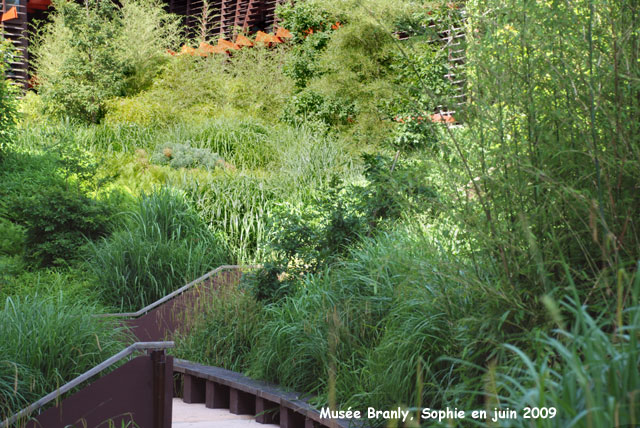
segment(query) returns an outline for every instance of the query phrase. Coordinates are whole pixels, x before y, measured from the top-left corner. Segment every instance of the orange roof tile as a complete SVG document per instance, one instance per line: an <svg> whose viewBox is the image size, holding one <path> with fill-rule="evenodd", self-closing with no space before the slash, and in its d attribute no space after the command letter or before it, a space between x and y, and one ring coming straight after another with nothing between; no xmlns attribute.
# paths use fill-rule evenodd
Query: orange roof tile
<svg viewBox="0 0 640 428"><path fill-rule="evenodd" d="M247 38L246 36L242 35L238 35L235 42L236 45L241 47L245 46L247 47L251 47L254 45L252 41Z"/></svg>
<svg viewBox="0 0 640 428"><path fill-rule="evenodd" d="M240 47L234 43L230 41L223 39L218 39L218 46L225 48L225 49L238 50L240 49Z"/></svg>
<svg viewBox="0 0 640 428"><path fill-rule="evenodd" d="M214 46L205 42L201 42L198 49L200 51L208 54L209 53L214 53Z"/></svg>
<svg viewBox="0 0 640 428"><path fill-rule="evenodd" d="M15 6L3 13L1 18L0 21L3 22L14 19L18 18L17 10Z"/></svg>
<svg viewBox="0 0 640 428"><path fill-rule="evenodd" d="M273 35L265 33L261 31L257 31L255 41L259 43L264 43L269 45L273 43L282 43L281 39Z"/></svg>
<svg viewBox="0 0 640 428"><path fill-rule="evenodd" d="M217 54L229 54L228 49L227 49L222 46L217 45L219 46L213 46L213 52Z"/></svg>
<svg viewBox="0 0 640 428"><path fill-rule="evenodd" d="M434 114L430 116L432 122L441 123L454 123L456 122L453 116L449 115Z"/></svg>
<svg viewBox="0 0 640 428"><path fill-rule="evenodd" d="M187 45L183 45L180 51L180 54L184 54L193 55L195 54L195 49L192 47Z"/></svg>
<svg viewBox="0 0 640 428"><path fill-rule="evenodd" d="M290 31L282 27L279 27L276 32L275 36L281 39L289 39L293 38L293 36Z"/></svg>

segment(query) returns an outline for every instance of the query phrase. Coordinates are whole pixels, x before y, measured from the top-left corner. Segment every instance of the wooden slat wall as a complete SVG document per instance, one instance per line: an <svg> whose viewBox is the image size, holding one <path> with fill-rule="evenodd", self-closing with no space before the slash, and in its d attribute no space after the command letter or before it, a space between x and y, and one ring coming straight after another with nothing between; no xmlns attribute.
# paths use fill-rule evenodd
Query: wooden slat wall
<svg viewBox="0 0 640 428"><path fill-rule="evenodd" d="M217 15L216 19L211 22L215 29L212 33L216 33L225 38L232 38L240 32L272 31L275 20L275 9L277 4L284 0L211 0L209 4L209 16ZM203 0L168 0L168 10L173 13L184 16L184 23L192 35L199 32L202 11L204 6Z"/></svg>
<svg viewBox="0 0 640 428"><path fill-rule="evenodd" d="M8 76L26 87L28 83L28 34L27 29L28 25L27 12L27 0L15 0L15 3L8 3L4 0L2 0L2 12L6 12L15 6L18 13L18 18L2 22L2 26L1 30L3 35L6 39L11 40L17 50L18 54L11 64L11 68Z"/></svg>
<svg viewBox="0 0 640 428"><path fill-rule="evenodd" d="M449 70L445 77L449 79L454 86L454 93L448 105L439 105L437 113L441 112L445 115L454 115L466 102L466 78L464 69L466 61L465 36L465 32L463 25L443 27L443 22L432 23L429 27L437 31L437 37L431 42L440 44L447 53Z"/></svg>

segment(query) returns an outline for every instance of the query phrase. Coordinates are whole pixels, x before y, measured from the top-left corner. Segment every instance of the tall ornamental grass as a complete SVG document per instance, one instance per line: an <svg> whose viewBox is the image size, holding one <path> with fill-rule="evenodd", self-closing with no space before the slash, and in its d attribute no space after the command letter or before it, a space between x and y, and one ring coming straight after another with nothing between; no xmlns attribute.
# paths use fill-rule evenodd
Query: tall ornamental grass
<svg viewBox="0 0 640 428"><path fill-rule="evenodd" d="M429 404L443 403L447 388L464 376L476 376L482 372L464 369L452 370L449 365L438 360L442 357L468 358L478 362L496 355L496 344L501 343L509 333L500 319L502 306L509 300L490 286L474 281L470 265L463 260L440 251L438 244L421 227L413 225L364 240L360 248L352 250L346 260L335 265L320 275L305 277L295 294L265 307L266 321L258 334L259 345L254 347L250 374L276 381L291 388L319 394L318 403L353 407ZM428 382L428 386L421 386L420 381Z"/></svg>
<svg viewBox="0 0 640 428"><path fill-rule="evenodd" d="M149 304L228 260L226 241L222 236L208 228L184 200L182 195L168 188L159 188L154 193L141 195L138 207L134 212L126 213L127 219L124 229L116 231L109 237L90 245L90 267L98 279L98 289L102 301L107 305L124 310L137 310Z"/></svg>
<svg viewBox="0 0 640 428"><path fill-rule="evenodd" d="M619 269L632 269L640 254L637 213L640 209L640 196L636 184L640 179L640 94L638 61L640 12L638 3L633 1L585 0L563 2L473 0L466 2L468 103L456 116L466 126L458 132L449 131L440 148L450 157L439 164L449 180L444 184L457 198L452 211L467 231L476 254L490 252L501 277L500 286L517 291L518 299L541 314L539 297L544 294L561 293L568 285L563 266L570 266L581 301L605 308L609 306L610 284ZM541 323L541 317L532 317L530 323Z"/></svg>
<svg viewBox="0 0 640 428"><path fill-rule="evenodd" d="M577 294L563 300L558 308L553 302L548 303L558 325L557 329L539 338L536 344L539 350L537 357L530 357L526 351L511 345L504 346L517 357L518 362L509 368L493 368L487 373L485 393L491 406L516 409L535 408L547 412L554 407L556 416L552 418L524 419L522 411L517 421L501 421L501 426L518 427L555 427L559 426L584 427L636 426L640 420L640 280L639 270L631 280L621 271L617 283L617 307L614 313L593 314L588 307L580 303Z"/></svg>
<svg viewBox="0 0 640 428"><path fill-rule="evenodd" d="M99 310L91 303L82 299L68 299L61 293L56 296L43 297L38 295L19 298L6 298L0 310L0 418L8 416L25 406L33 402L121 350L128 338L115 322L97 318L93 315Z"/></svg>

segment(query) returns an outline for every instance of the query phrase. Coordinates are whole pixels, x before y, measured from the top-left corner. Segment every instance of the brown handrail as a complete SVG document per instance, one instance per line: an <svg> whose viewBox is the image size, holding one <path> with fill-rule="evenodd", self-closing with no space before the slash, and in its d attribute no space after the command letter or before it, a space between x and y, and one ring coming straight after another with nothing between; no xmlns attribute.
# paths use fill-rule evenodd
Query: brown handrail
<svg viewBox="0 0 640 428"><path fill-rule="evenodd" d="M7 428L21 418L27 417L61 395L69 391L123 359L137 351L150 350L163 350L175 347L174 341L168 341L166 342L138 342L134 343L108 359L87 371L56 390L48 394L32 404L0 423L0 428Z"/></svg>
<svg viewBox="0 0 640 428"><path fill-rule="evenodd" d="M224 270L245 269L253 269L261 267L261 265L222 265L215 269L192 281L180 288L158 300L135 312L123 313L117 313L99 314L96 316L104 317L136 318L145 314L155 308L180 295L199 283L211 277L219 272Z"/></svg>

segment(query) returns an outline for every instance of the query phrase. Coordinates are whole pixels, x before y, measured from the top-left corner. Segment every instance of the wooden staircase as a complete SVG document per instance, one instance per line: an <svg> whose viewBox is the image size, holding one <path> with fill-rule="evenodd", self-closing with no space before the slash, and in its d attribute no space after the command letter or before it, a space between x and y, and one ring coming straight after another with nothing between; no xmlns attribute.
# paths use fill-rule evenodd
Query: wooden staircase
<svg viewBox="0 0 640 428"><path fill-rule="evenodd" d="M8 77L21 84L26 88L28 84L28 37L27 0L2 0L2 12L8 15L15 6L17 13L17 17L5 20L1 22L1 31L4 38L10 40L16 48L17 54L11 63L11 67L9 72Z"/></svg>

